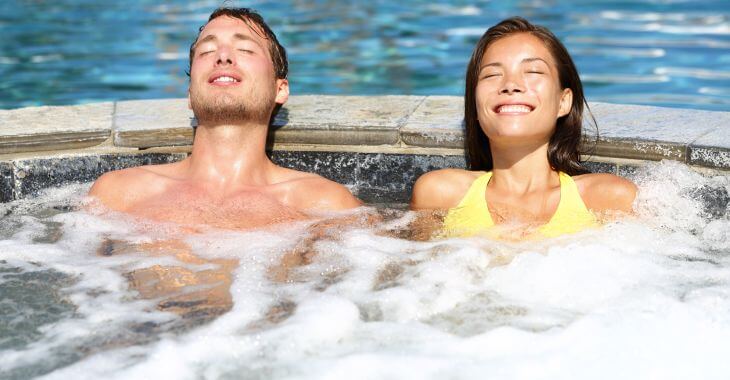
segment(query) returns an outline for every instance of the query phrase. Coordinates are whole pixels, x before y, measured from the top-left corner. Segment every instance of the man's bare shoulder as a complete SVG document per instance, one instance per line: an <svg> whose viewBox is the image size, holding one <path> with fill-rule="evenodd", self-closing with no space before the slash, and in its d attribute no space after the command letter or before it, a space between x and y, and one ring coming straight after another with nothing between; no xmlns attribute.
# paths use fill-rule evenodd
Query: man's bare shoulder
<svg viewBox="0 0 730 380"><path fill-rule="evenodd" d="M415 183L411 200L411 209L417 210L422 209L448 209L457 206L475 179L484 174L484 172L450 168L432 171L422 175Z"/></svg>
<svg viewBox="0 0 730 380"><path fill-rule="evenodd" d="M363 203L353 195L348 188L343 185L313 173L302 172L291 170L287 170L287 179L282 183L286 188L288 195L288 203L300 210L316 209L325 211L330 210L341 210L360 207Z"/></svg>
<svg viewBox="0 0 730 380"><path fill-rule="evenodd" d="M123 211L145 198L165 190L165 183L171 178L166 174L171 168L171 164L164 165L151 165L129 168L108 172L99 177L92 186L88 195L96 198L104 204L105 206L115 210Z"/></svg>
<svg viewBox="0 0 730 380"><path fill-rule="evenodd" d="M595 211L615 211L632 212L633 208L633 204L637 191L636 185L630 181L622 177L611 174L603 173L592 173L573 177L579 190L581 197L588 208Z"/></svg>

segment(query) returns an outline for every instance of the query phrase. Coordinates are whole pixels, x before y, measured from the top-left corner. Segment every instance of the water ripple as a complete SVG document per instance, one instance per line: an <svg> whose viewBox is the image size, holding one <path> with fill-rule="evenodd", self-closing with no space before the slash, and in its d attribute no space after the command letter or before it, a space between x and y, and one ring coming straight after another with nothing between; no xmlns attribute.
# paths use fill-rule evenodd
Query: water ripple
<svg viewBox="0 0 730 380"><path fill-rule="evenodd" d="M636 94L640 98L648 86L661 93L689 93L707 98L701 105L692 100L683 106L727 110L716 90L701 89L725 87L707 80L726 80L730 53L730 14L727 0L706 0L701 3L661 0L638 2L523 0L499 2L488 0L423 2L418 0L351 2L325 0L295 1L252 0L244 4L260 11L289 52L292 92L300 94L419 94L462 95L464 70L475 43L489 26L511 15L520 15L539 25L547 26L567 44L580 72L585 73L587 96ZM0 9L0 87L0 109L39 104L54 105L99 101L187 96L188 81L186 75L188 47L211 11L222 3L218 0L168 0L161 2L134 0L123 2L95 2L91 0L56 0L52 2L1 0ZM158 78L152 82L134 81L123 83L134 78Z"/></svg>
<svg viewBox="0 0 730 380"><path fill-rule="evenodd" d="M701 68L685 67L659 67L653 70L656 75L666 75L678 77L689 77L693 78L713 80L717 79L726 80L730 80L730 71L713 70Z"/></svg>
<svg viewBox="0 0 730 380"><path fill-rule="evenodd" d="M590 47L584 48L574 48L570 50L573 55L596 56L628 57L630 58L634 57L657 58L664 57L666 54L666 50L659 48L643 48L639 49L631 48L596 48Z"/></svg>
<svg viewBox="0 0 730 380"><path fill-rule="evenodd" d="M730 41L706 38L690 39L663 39L652 37L640 37L630 38L608 37L584 36L566 36L565 41L569 43L596 45L621 46L643 46L675 48L702 48L725 49L730 49Z"/></svg>
<svg viewBox="0 0 730 380"><path fill-rule="evenodd" d="M603 83L626 84L655 83L669 82L671 77L664 75L640 75L622 74L624 75L616 74L582 74L581 77L582 81L586 83Z"/></svg>

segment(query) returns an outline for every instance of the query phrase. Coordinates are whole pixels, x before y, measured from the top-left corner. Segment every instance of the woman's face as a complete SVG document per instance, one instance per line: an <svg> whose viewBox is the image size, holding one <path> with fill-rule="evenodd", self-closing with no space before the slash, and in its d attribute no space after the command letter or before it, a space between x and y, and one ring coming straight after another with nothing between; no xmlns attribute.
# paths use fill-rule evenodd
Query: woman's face
<svg viewBox="0 0 730 380"><path fill-rule="evenodd" d="M561 89L558 73L554 59L541 40L529 33L519 33L499 39L491 44L482 57L476 90L477 115L481 127L492 143L537 144L547 143L555 128L557 119L571 111L572 93L570 89Z"/></svg>

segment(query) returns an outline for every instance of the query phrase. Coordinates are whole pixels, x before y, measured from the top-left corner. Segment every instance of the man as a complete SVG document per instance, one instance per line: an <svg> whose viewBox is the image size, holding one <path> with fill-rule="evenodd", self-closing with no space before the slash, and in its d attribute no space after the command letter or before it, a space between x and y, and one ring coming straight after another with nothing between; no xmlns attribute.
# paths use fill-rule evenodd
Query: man
<svg viewBox="0 0 730 380"><path fill-rule="evenodd" d="M111 209L154 220L237 229L257 227L277 222L304 219L308 210L337 210L357 207L362 204L345 187L314 174L278 167L264 154L268 125L274 111L288 99L289 91L287 76L288 67L285 50L260 15L246 8L220 8L213 12L190 48L190 66L189 105L198 120L191 156L178 163L131 168L105 174L96 181L89 193Z"/></svg>

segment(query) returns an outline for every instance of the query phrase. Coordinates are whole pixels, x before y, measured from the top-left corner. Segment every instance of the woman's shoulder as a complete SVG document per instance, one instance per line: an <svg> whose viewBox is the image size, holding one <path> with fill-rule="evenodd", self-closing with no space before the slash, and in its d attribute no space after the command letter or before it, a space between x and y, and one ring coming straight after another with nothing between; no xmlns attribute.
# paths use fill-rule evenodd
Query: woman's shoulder
<svg viewBox="0 0 730 380"><path fill-rule="evenodd" d="M576 184L580 193L581 197L588 208L595 211L614 211L632 212L633 208L633 203L637 192L637 188L635 184L629 180L616 175L604 173L591 173L572 177Z"/></svg>
<svg viewBox="0 0 730 380"><path fill-rule="evenodd" d="M482 171L470 171L462 169L447 168L428 172L419 177L414 186L411 202L411 209L447 209L457 206L469 188L476 179L486 173Z"/></svg>

